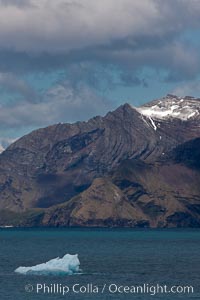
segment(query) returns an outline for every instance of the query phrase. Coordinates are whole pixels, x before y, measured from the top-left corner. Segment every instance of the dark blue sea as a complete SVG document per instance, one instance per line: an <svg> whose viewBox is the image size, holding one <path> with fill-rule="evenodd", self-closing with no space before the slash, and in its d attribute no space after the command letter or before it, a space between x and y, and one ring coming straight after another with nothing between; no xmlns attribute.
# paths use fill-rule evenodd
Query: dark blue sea
<svg viewBox="0 0 200 300"><path fill-rule="evenodd" d="M196 229L164 230L105 229L0 229L0 300L11 300L74 299L153 299L200 299L200 230ZM82 274L78 275L56 276L21 275L13 272L18 266L33 266L56 257L61 257L66 253L79 255L79 259L81 264ZM66 285L70 290L64 295L58 289L51 293L35 289L38 285L51 287L56 286L62 288ZM145 284L152 292L144 293L140 292L136 294L133 291L136 286L144 287ZM167 286L168 292L162 292L160 286ZM171 293L171 287L178 288L179 292ZM186 291L187 286L192 286L193 290ZM73 285L77 285L74 292Z"/></svg>

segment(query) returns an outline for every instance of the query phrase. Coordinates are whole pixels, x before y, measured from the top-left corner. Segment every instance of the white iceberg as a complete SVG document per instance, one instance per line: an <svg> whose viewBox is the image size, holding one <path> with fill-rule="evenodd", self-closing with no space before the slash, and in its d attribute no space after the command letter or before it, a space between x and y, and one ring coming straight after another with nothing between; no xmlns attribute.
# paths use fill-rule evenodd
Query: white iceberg
<svg viewBox="0 0 200 300"><path fill-rule="evenodd" d="M26 275L69 275L76 274L81 272L80 268L80 262L77 254L75 255L65 254L62 259L58 257L51 260L45 263L39 264L35 266L29 267L18 267L15 271L15 272Z"/></svg>

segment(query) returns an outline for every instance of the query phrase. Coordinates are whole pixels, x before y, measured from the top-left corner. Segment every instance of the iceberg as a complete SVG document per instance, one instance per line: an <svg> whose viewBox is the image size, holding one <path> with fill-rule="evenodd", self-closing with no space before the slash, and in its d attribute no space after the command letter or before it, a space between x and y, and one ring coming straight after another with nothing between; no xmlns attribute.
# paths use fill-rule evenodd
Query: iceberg
<svg viewBox="0 0 200 300"><path fill-rule="evenodd" d="M80 268L80 262L77 254L75 255L66 254L61 258L58 257L51 260L45 263L39 264L35 266L29 267L21 267L21 266L16 269L15 272L18 273L26 275L68 275L77 274L81 272Z"/></svg>

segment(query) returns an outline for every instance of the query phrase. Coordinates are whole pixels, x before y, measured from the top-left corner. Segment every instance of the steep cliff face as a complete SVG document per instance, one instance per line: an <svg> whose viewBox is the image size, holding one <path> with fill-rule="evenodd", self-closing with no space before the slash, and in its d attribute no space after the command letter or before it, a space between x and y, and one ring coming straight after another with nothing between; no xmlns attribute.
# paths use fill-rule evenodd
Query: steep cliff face
<svg viewBox="0 0 200 300"><path fill-rule="evenodd" d="M199 226L200 184L199 172L200 108L200 100L189 97L181 99L175 96L169 95L163 99L154 101L139 108L134 108L127 104L123 105L113 112L109 112L105 117L96 117L86 122L78 122L74 124L59 124L35 131L17 141L7 148L0 156L0 224L11 222L10 214L17 216L21 215L21 220L17 223L27 225L27 212L34 211L38 222L32 217L34 225L57 226L147 226L155 227L176 226ZM8 214L7 221L1 217L4 211Z"/></svg>

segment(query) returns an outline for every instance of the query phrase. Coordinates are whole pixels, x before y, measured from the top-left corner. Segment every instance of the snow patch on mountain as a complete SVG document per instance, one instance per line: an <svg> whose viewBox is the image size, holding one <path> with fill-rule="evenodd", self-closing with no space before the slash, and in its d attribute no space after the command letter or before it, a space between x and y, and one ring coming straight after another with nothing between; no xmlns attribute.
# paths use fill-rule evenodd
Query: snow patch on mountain
<svg viewBox="0 0 200 300"><path fill-rule="evenodd" d="M138 108L136 108L138 112L142 114L144 116L148 117L155 130L156 130L156 126L152 119L164 119L175 118L180 119L184 121L194 118L195 118L200 115L200 99L189 97L180 98L176 96L170 95L166 95L168 96L160 100L156 100L152 102L142 106Z"/></svg>
<svg viewBox="0 0 200 300"><path fill-rule="evenodd" d="M151 117L149 115L149 119L152 125L154 130L156 131L157 129L157 125L156 127L155 123Z"/></svg>

